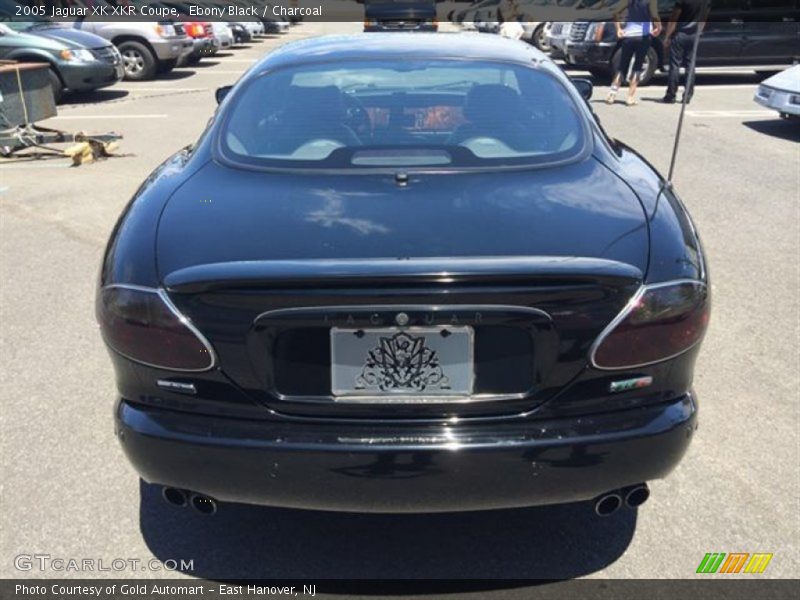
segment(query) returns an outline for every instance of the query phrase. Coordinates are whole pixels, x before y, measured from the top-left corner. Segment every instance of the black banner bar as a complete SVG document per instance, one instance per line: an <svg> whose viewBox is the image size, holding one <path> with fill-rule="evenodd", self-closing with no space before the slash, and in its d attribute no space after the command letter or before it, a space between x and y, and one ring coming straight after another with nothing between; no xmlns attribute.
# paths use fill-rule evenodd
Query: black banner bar
<svg viewBox="0 0 800 600"><path fill-rule="evenodd" d="M796 596L797 580L769 580L754 576L728 577L711 575L693 580L614 580L592 579L565 581L516 580L285 580L238 580L223 582L187 579L157 580L18 579L0 581L0 598L8 600L244 600L290 598L306 599L339 598L379 600L383 598L465 598L525 600L533 598L545 600L573 600L583 598L598 600L694 600L778 600Z"/></svg>
<svg viewBox="0 0 800 600"><path fill-rule="evenodd" d="M387 6L400 11L398 18L402 18L403 11L419 12L426 5L434 9L440 23L451 21L459 25L463 22L517 20L532 22L612 21L616 16L624 20L628 0L501 0L497 3L473 0L468 1L458 0L9 0L0 6L0 21L34 21L49 20L62 22L97 21L143 21L160 22L193 19L203 21L268 20L300 20L310 22L362 22L366 17L366 9L377 7L385 15ZM790 0L783 2L760 2L756 0L712 0L707 20L735 24L745 21L799 23L800 6ZM672 19L675 0L658 0L662 22Z"/></svg>

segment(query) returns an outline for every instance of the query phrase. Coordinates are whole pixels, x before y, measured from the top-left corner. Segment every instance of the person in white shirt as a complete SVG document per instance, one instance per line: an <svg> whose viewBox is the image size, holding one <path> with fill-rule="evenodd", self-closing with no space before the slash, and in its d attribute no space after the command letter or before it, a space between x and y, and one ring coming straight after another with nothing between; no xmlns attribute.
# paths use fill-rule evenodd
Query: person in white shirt
<svg viewBox="0 0 800 600"><path fill-rule="evenodd" d="M651 45L651 37L657 37L661 31L661 21L658 13L657 0L628 0L627 6L615 15L615 24L617 36L621 40L620 61L618 69L613 80L611 89L605 101L609 104L614 103L622 81L629 71L632 58L634 60L629 83L629 89L626 103L629 107L637 104L636 94L645 58ZM623 26L620 21L621 13L627 9L627 20Z"/></svg>

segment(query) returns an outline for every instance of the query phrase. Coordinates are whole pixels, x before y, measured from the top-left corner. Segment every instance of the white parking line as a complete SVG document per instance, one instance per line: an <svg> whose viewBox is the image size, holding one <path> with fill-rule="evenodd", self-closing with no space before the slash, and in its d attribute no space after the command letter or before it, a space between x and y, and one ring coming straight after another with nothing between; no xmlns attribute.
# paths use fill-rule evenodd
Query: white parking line
<svg viewBox="0 0 800 600"><path fill-rule="evenodd" d="M115 88L115 91L140 92L161 92L165 91L174 92L192 92L205 91L211 89L206 87L200 88L177 88L166 86L161 87L142 87L120 88Z"/></svg>
<svg viewBox="0 0 800 600"><path fill-rule="evenodd" d="M0 166L3 170L14 169L51 169L70 168L73 164L69 161L58 163L48 163L36 160L38 161L14 163L7 163L3 161L0 161Z"/></svg>
<svg viewBox="0 0 800 600"><path fill-rule="evenodd" d="M686 115L691 117L700 118L744 118L753 117L757 118L764 117L777 117L777 113L772 111L758 110L699 110L695 111L687 110Z"/></svg>
<svg viewBox="0 0 800 600"><path fill-rule="evenodd" d="M244 71L224 70L199 70L194 72L194 76L203 75L242 75Z"/></svg>
<svg viewBox="0 0 800 600"><path fill-rule="evenodd" d="M131 115L58 115L52 119L130 119L143 119L168 118L168 114L135 114Z"/></svg>
<svg viewBox="0 0 800 600"><path fill-rule="evenodd" d="M696 88L696 94L704 93L708 91L719 91L742 90L748 90L746 89L754 90L759 86L754 83L744 83L742 84L728 84L724 85L704 84L698 85ZM666 90L666 86L661 86L661 89Z"/></svg>
<svg viewBox="0 0 800 600"><path fill-rule="evenodd" d="M723 85L705 84L698 85L696 88L696 94L699 95L711 91L716 91L749 90L754 92L759 84L751 83L743 83L741 84L727 84ZM666 91L666 86L659 84L652 84L639 89L642 93L653 92L662 92ZM609 89L610 85L596 85L594 89Z"/></svg>

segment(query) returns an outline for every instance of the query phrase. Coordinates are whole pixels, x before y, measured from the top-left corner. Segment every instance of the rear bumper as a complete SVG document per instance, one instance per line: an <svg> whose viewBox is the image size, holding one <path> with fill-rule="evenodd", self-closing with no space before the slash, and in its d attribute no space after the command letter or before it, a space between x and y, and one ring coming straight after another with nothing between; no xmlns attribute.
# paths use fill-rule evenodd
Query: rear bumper
<svg viewBox="0 0 800 600"><path fill-rule="evenodd" d="M800 116L800 94L766 87L767 86L760 86L755 95L754 100L763 106L777 111L783 114L787 114Z"/></svg>
<svg viewBox="0 0 800 600"><path fill-rule="evenodd" d="M560 503L591 499L607 491L665 476L678 464L687 449L696 426L696 403L689 393L670 403L593 416L547 421L522 420L442 425L402 423L320 423L309 421L255 421L202 416L150 408L120 400L116 412L116 431L127 457L145 481L201 492L219 500L298 508L362 512L428 512L493 509Z"/></svg>
<svg viewBox="0 0 800 600"><path fill-rule="evenodd" d="M600 43L572 42L570 41L565 44L565 59L567 63L571 65L595 69L605 69L610 71L612 68L612 57L618 43Z"/></svg>
<svg viewBox="0 0 800 600"><path fill-rule="evenodd" d="M205 38L193 38L193 49L189 56L192 58L196 58L206 56L210 56L216 53L219 48L218 44L215 44L215 40L209 36Z"/></svg>
<svg viewBox="0 0 800 600"><path fill-rule="evenodd" d="M179 58L183 54L188 38L179 36L159 39L157 40L148 40L155 53L157 60L170 60Z"/></svg>

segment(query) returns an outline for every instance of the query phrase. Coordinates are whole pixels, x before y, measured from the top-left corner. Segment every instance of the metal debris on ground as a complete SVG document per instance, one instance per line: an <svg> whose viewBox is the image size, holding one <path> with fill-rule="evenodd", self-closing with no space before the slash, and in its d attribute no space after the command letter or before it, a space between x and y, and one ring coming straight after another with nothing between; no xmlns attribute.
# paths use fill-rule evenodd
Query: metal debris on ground
<svg viewBox="0 0 800 600"><path fill-rule="evenodd" d="M73 134L58 130L32 125L28 125L8 131L0 132L0 156L7 158L17 158L36 159L66 157L72 158L74 167L112 156L119 146L118 142L123 136L113 133L90 135L80 132ZM66 149L56 148L48 145L57 143L73 143ZM32 149L39 149L32 152L21 152Z"/></svg>
<svg viewBox="0 0 800 600"><path fill-rule="evenodd" d="M58 115L48 77L48 65L38 63L17 63L9 61L0 61L0 156L7 158L34 159L70 157L75 167L112 156L119 146L118 142L123 136L113 133L90 135L80 132L74 134L41 126L34 123ZM63 150L48 145L57 143L69 143L74 144Z"/></svg>

